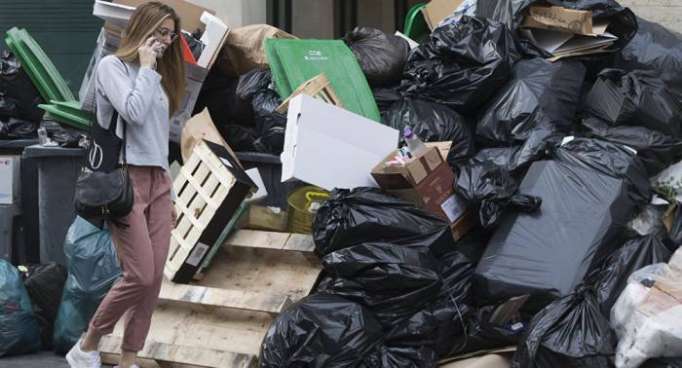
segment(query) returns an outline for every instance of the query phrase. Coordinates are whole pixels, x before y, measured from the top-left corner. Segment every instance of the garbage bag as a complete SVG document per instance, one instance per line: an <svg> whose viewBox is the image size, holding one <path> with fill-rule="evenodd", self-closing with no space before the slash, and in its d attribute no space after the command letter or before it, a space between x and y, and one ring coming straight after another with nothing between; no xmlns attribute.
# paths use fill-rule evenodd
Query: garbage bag
<svg viewBox="0 0 682 368"><path fill-rule="evenodd" d="M24 284L32 302L34 314L40 326L42 345L44 349L50 349L52 344L54 325L58 312L67 275L66 268L56 263L50 263L42 265L36 265L28 267L28 272L25 276Z"/></svg>
<svg viewBox="0 0 682 368"><path fill-rule="evenodd" d="M646 174L633 168L638 165L633 153L612 144L585 139L576 139L558 148L554 160L537 161L531 165L519 188L521 194L543 198L541 208L537 213L516 213L504 216L489 243L473 278L473 288L478 304L493 304L515 296L529 294L528 311L537 311L555 299L569 295L579 285L590 270L598 265L622 242L628 222L634 217L637 207L648 202L648 197L632 194L638 189L631 182L642 182L648 186Z"/></svg>
<svg viewBox="0 0 682 368"><path fill-rule="evenodd" d="M403 99L403 97L399 90L400 84L398 83L393 85L389 86L376 87L372 88L373 95L380 111L382 118L383 122L386 114L393 104Z"/></svg>
<svg viewBox="0 0 682 368"><path fill-rule="evenodd" d="M570 131L581 95L581 88L585 75L585 68L582 63L574 61L561 61L553 63L540 58L519 61L513 68L512 78L500 92L496 94L479 115L476 130L476 138L490 146L506 146L525 141L537 124L554 125L558 130L566 132Z"/></svg>
<svg viewBox="0 0 682 368"><path fill-rule="evenodd" d="M615 364L617 368L636 368L648 359L662 357L682 357L682 305L679 300L670 295L671 291L665 291L660 289L667 289L666 285L679 285L682 277L679 270L675 270L664 263L660 263L646 267L632 274L628 281L628 285L618 299L611 312L611 324L619 339L616 351ZM661 286L654 286L660 282Z"/></svg>
<svg viewBox="0 0 682 368"><path fill-rule="evenodd" d="M507 26L492 20L464 16L458 23L437 28L432 33L428 42L424 43L412 52L407 63L401 88L407 94L450 106L460 113L469 114L475 113L485 103L504 85L511 75L512 67L518 55L512 35Z"/></svg>
<svg viewBox="0 0 682 368"><path fill-rule="evenodd" d="M0 108L0 117L5 118L16 118L34 123L39 123L45 112L37 106L45 102L44 101L37 89L33 84L30 78L15 55L5 49L0 55L0 93L3 104Z"/></svg>
<svg viewBox="0 0 682 368"><path fill-rule="evenodd" d="M472 163L465 165L460 168L456 183L456 192L461 195L470 206L478 210L480 224L485 228L490 228L496 225L505 211L511 209L532 213L538 209L542 202L542 198L518 194L518 184L509 172L488 162Z"/></svg>
<svg viewBox="0 0 682 368"><path fill-rule="evenodd" d="M405 98L391 106L382 120L385 125L392 127L402 132L408 125L412 130L422 141L429 142L456 141L463 157L474 154L473 136L468 125L467 119L447 106L425 100L414 98Z"/></svg>
<svg viewBox="0 0 682 368"><path fill-rule="evenodd" d="M259 69L255 69L239 77L240 78L236 90L237 97L249 103L250 103L259 92L268 88L272 80L271 72L267 69L263 70Z"/></svg>
<svg viewBox="0 0 682 368"><path fill-rule="evenodd" d="M637 22L639 26L635 35L620 53L616 53L614 67L630 71L641 69L656 71L659 78L666 83L678 99L682 99L682 74L678 71L682 70L682 35L672 31L659 24L638 17Z"/></svg>
<svg viewBox="0 0 682 368"><path fill-rule="evenodd" d="M60 147L69 148L78 148L83 133L75 129L62 126L62 125L55 121L45 120L40 121L40 126L45 128L49 137L54 141L59 144Z"/></svg>
<svg viewBox="0 0 682 368"><path fill-rule="evenodd" d="M682 358L661 358L657 359L651 359L644 363L640 368L682 368Z"/></svg>
<svg viewBox="0 0 682 368"><path fill-rule="evenodd" d="M606 69L599 74L596 82L586 97L586 112L603 120L613 125L627 125L642 126L679 138L682 121L682 110L679 99L670 93L664 82L660 80L660 71L637 70L629 72L616 69Z"/></svg>
<svg viewBox="0 0 682 368"><path fill-rule="evenodd" d="M682 245L682 207L678 204L673 213L671 228L669 232L669 236L673 244L678 246Z"/></svg>
<svg viewBox="0 0 682 368"><path fill-rule="evenodd" d="M226 126L217 126L218 130L229 146L236 152L251 152L256 151L254 143L258 138L257 129L234 124L231 124Z"/></svg>
<svg viewBox="0 0 682 368"><path fill-rule="evenodd" d="M663 218L667 210L666 205L657 205L649 204L644 207L634 219L632 219L628 225L630 232L635 236L645 236L667 231L663 222Z"/></svg>
<svg viewBox="0 0 682 368"><path fill-rule="evenodd" d="M414 247L401 246L393 243L377 242L368 242L331 252L322 259L324 269L335 278L326 291L362 304L370 309L385 328L389 328L408 319L436 298L441 288L441 281L438 261L427 249Z"/></svg>
<svg viewBox="0 0 682 368"><path fill-rule="evenodd" d="M17 119L13 118L9 118L7 122L0 121L0 139L6 139L10 140L17 139L37 139L37 132L38 124L31 122Z"/></svg>
<svg viewBox="0 0 682 368"><path fill-rule="evenodd" d="M640 204L650 203L651 194L651 186L644 166L633 151L627 147L597 139L581 138L569 139L569 140L560 146L553 153L560 161L574 165L591 169L615 178L622 178L627 185L626 190L629 198L634 202Z"/></svg>
<svg viewBox="0 0 682 368"><path fill-rule="evenodd" d="M609 325L609 320L601 313L595 292L588 287L580 287L575 293L556 300L534 316L514 357L512 368L551 368L564 366L600 368L611 368L610 358L613 354L616 338Z"/></svg>
<svg viewBox="0 0 682 368"><path fill-rule="evenodd" d="M529 132L528 137L523 143L509 147L483 148L470 160L479 163L489 162L498 167L515 175L524 170L532 163L545 157L549 147L556 146L564 135L555 127L542 122ZM447 161L454 167L454 165L451 160Z"/></svg>
<svg viewBox="0 0 682 368"><path fill-rule="evenodd" d="M517 344L523 333L525 326L523 321L512 321L502 324L498 324L491 321L494 311L500 306L496 305L492 305L473 309L464 320L464 333L457 336L451 342L451 349L446 356L458 356L469 353L505 347L514 346Z"/></svg>
<svg viewBox="0 0 682 368"><path fill-rule="evenodd" d="M328 200L321 206L316 215L313 226L313 236L317 254L323 256L340 249L367 242L388 242L397 245L429 248L437 257L452 250L454 243L448 224L440 218L417 207L410 203L383 193L376 188L357 188L352 190L334 190Z"/></svg>
<svg viewBox="0 0 682 368"><path fill-rule="evenodd" d="M590 10L595 19L608 19L609 23L608 31L618 37L617 41L607 49L611 51L618 51L623 49L634 37L638 29L637 19L631 10L622 6L614 0L500 0L492 2L479 1L475 14L479 17L486 17L505 24L511 29L515 30L519 28L522 23L529 6L537 4L546 4L578 10ZM534 47L526 39L520 39L519 45L525 54L533 56L548 56L538 49ZM580 58L590 61L606 57L610 54L599 54Z"/></svg>
<svg viewBox="0 0 682 368"><path fill-rule="evenodd" d="M245 126L254 126L254 120L253 111L250 101L246 101L238 97L236 93L237 87L240 79L235 77L228 77L221 74L212 69L202 86L193 111L193 115L200 113L207 107L211 117L216 126L222 126L230 124L237 124Z"/></svg>
<svg viewBox="0 0 682 368"><path fill-rule="evenodd" d="M121 273L115 249L109 231L98 228L83 218L77 216L67 232L64 248L68 264L68 275L54 329L54 346L57 353L65 354L73 346L87 328L89 321L93 315L104 297Z"/></svg>
<svg viewBox="0 0 682 368"><path fill-rule="evenodd" d="M436 368L438 365L438 356L432 348L425 346L411 347L395 346L387 347L389 346L383 348L382 352L381 367L429 368Z"/></svg>
<svg viewBox="0 0 682 368"><path fill-rule="evenodd" d="M253 142L254 149L258 152L278 155L282 153L284 144L284 137L287 121L286 115L275 112L263 115L257 114L256 125L257 136Z"/></svg>
<svg viewBox="0 0 682 368"><path fill-rule="evenodd" d="M630 275L641 268L654 264L668 262L674 250L674 245L668 245L666 235L658 233L630 239L620 248L615 251L604 261L603 265L595 270L593 275L588 278L590 284L594 283L597 300L604 316L609 316L611 309L620 295L627 285L627 281Z"/></svg>
<svg viewBox="0 0 682 368"><path fill-rule="evenodd" d="M380 368L381 352L383 345L383 334L381 325L367 308L336 295L316 294L307 297L288 308L277 317L268 330L262 344L259 359L261 368L314 367L355 367Z"/></svg>
<svg viewBox="0 0 682 368"><path fill-rule="evenodd" d="M36 352L41 349L40 327L33 314L30 298L23 284L19 271L7 261L0 259L0 357L11 355L16 355Z"/></svg>
<svg viewBox="0 0 682 368"><path fill-rule="evenodd" d="M400 81L405 63L410 52L410 47L406 40L397 36L387 34L380 30L369 27L357 27L343 38L356 57L370 85L374 86L389 85L395 82Z"/></svg>
<svg viewBox="0 0 682 368"><path fill-rule="evenodd" d="M659 173L663 169L677 161L682 157L682 139L672 137L671 135L654 130L641 126L610 126L605 122L597 118L588 118L583 120L582 125L587 128L590 136L596 137L610 142L627 146L637 151L637 155L645 166L649 176L653 176Z"/></svg>

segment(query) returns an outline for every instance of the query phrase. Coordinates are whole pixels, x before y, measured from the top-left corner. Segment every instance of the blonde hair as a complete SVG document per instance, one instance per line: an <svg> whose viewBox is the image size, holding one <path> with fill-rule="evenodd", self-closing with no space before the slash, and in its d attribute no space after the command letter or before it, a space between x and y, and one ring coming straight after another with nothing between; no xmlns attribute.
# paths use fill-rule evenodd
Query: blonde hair
<svg viewBox="0 0 682 368"><path fill-rule="evenodd" d="M185 91L185 70L179 37L182 37L180 19L174 9L162 3L154 1L140 5L133 13L125 30L119 47L115 55L128 63L139 63L138 48L143 45L148 38L152 36L157 29L168 18L172 19L176 25L174 31L178 36L165 51L163 56L157 60L157 70L162 77L161 84L169 99L170 117L179 110Z"/></svg>

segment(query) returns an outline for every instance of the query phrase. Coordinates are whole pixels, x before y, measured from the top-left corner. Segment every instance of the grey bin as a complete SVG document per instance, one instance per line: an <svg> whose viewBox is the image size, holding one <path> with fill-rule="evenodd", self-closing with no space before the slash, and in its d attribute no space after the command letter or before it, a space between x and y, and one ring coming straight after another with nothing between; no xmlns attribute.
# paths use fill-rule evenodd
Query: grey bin
<svg viewBox="0 0 682 368"><path fill-rule="evenodd" d="M17 241L16 236L16 228L18 224L18 218L20 214L18 206L13 205L0 205L0 258L12 263L15 256L14 251L15 245Z"/></svg>
<svg viewBox="0 0 682 368"><path fill-rule="evenodd" d="M63 245L66 234L76 215L73 202L76 181L81 170L85 150L77 148L45 147L37 145L25 148L23 156L37 161L38 171L38 186L40 257L40 263L56 262L66 267L66 259L63 249Z"/></svg>
<svg viewBox="0 0 682 368"><path fill-rule="evenodd" d="M236 152L235 154L246 170L253 168L257 168L265 185L268 195L260 205L278 207L284 210L288 208L287 198L289 193L295 189L306 184L299 181L281 183L281 173L282 167L280 157L275 155L255 152Z"/></svg>

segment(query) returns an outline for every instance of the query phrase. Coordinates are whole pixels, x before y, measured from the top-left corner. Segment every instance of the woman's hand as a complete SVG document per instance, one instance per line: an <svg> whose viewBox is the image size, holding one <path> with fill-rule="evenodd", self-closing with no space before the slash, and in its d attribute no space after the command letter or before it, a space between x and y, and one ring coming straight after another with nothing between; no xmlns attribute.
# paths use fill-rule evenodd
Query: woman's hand
<svg viewBox="0 0 682 368"><path fill-rule="evenodd" d="M156 64L157 54L154 48L154 43L158 41L154 37L150 37L143 45L139 47L138 52L140 64L141 67L145 67L154 68Z"/></svg>

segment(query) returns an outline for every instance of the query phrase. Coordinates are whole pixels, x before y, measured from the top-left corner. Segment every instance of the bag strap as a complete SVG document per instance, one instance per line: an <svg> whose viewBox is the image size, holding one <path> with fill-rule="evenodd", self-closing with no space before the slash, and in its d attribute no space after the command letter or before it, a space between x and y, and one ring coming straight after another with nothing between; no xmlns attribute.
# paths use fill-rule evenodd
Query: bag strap
<svg viewBox="0 0 682 368"><path fill-rule="evenodd" d="M126 145L127 135L126 131L127 125L124 119L121 119L123 126L123 133L121 146L122 154L123 166L127 166L126 150ZM114 107L109 127L109 131L115 135L118 122L119 113Z"/></svg>

